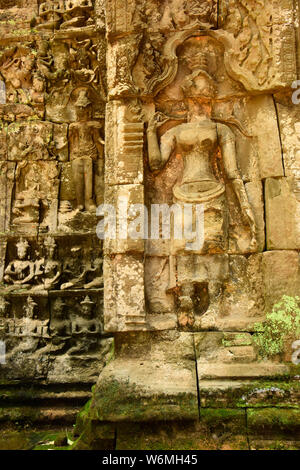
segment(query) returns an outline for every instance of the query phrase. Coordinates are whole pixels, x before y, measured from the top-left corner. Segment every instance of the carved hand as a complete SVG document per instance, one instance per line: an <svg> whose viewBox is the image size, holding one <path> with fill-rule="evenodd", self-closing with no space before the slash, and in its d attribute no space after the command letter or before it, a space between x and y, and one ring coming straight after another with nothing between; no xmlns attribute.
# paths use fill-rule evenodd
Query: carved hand
<svg viewBox="0 0 300 470"><path fill-rule="evenodd" d="M148 130L154 131L158 128L160 127L167 122L170 118L162 113L160 112L156 112L151 118L148 122Z"/></svg>

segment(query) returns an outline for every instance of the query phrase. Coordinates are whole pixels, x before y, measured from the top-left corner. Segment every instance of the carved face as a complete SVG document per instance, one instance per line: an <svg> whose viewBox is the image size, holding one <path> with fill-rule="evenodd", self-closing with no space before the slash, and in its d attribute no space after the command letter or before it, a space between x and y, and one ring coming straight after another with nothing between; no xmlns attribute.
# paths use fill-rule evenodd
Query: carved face
<svg viewBox="0 0 300 470"><path fill-rule="evenodd" d="M55 302L54 306L55 316L57 318L61 318L63 317L65 304L60 301L60 299L59 299Z"/></svg>
<svg viewBox="0 0 300 470"><path fill-rule="evenodd" d="M48 257L51 259L53 259L55 251L55 247L53 246L49 246L47 250Z"/></svg>
<svg viewBox="0 0 300 470"><path fill-rule="evenodd" d="M34 314L34 305L28 305L25 310L26 316L27 318L32 319L33 319L35 315Z"/></svg>
<svg viewBox="0 0 300 470"><path fill-rule="evenodd" d="M19 259L23 260L24 259L25 259L27 253L27 249L25 245L20 245L17 247L17 251Z"/></svg>
<svg viewBox="0 0 300 470"><path fill-rule="evenodd" d="M76 109L77 119L80 120L86 120L90 119L92 114L92 110L90 106L85 107L77 106Z"/></svg>
<svg viewBox="0 0 300 470"><path fill-rule="evenodd" d="M82 314L86 317L91 317L92 315L92 305L87 304L83 304L85 305L82 305L82 310L81 308Z"/></svg>

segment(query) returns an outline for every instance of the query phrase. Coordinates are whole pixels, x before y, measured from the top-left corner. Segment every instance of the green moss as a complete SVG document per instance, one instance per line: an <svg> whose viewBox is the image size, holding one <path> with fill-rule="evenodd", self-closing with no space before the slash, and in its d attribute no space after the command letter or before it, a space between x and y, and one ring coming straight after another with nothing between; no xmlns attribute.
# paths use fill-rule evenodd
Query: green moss
<svg viewBox="0 0 300 470"><path fill-rule="evenodd" d="M174 396L159 394L150 395L133 384L123 381L110 380L112 381L98 384L95 390L92 403L90 409L90 417L95 420L116 422L124 420L137 421L142 421L162 419L193 419L198 417L198 405L197 396L193 394L181 393Z"/></svg>
<svg viewBox="0 0 300 470"><path fill-rule="evenodd" d="M298 433L300 430L300 410L283 409L271 408L265 409L247 409L247 419L248 429L250 433L253 433L265 431L282 432L290 434Z"/></svg>
<svg viewBox="0 0 300 470"><path fill-rule="evenodd" d="M300 409L299 397L300 389L300 381L294 380L280 380L268 381L263 380L259 381L255 381L242 384L238 387L229 387L226 389L201 389L201 410L208 408L235 408L260 407L266 407L289 408Z"/></svg>
<svg viewBox="0 0 300 470"><path fill-rule="evenodd" d="M272 312L267 314L264 322L260 323L256 323L254 327L256 332L253 336L254 342L257 344L261 357L268 358L283 353L288 341L296 340L300 338L300 298L296 296L296 297L283 296L281 301L273 306Z"/></svg>
<svg viewBox="0 0 300 470"><path fill-rule="evenodd" d="M246 422L245 411L239 409L217 408L205 408L201 409L200 416L200 422L204 424L208 427L211 432L213 432L219 429L228 431L232 432L236 434L240 433L242 434L246 434Z"/></svg>
<svg viewBox="0 0 300 470"><path fill-rule="evenodd" d="M78 414L76 419L75 432L78 435L82 434L88 421L89 421L89 413L92 401L93 400L89 400L84 406L83 408Z"/></svg>
<svg viewBox="0 0 300 470"><path fill-rule="evenodd" d="M58 431L47 431L25 430L19 429L21 430L2 430L0 438L0 450L42 450L51 449L55 446L53 444L58 435L62 432Z"/></svg>
<svg viewBox="0 0 300 470"><path fill-rule="evenodd" d="M251 338L248 333L241 333L232 335L232 333L227 333L225 332L222 340L222 344L224 347L241 346L251 346L252 344Z"/></svg>

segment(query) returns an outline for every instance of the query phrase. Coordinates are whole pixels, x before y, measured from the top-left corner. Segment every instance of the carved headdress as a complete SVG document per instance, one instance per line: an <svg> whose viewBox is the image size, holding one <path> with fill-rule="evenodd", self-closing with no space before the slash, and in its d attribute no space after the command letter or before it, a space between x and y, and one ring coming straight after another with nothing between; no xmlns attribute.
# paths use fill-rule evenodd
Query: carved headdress
<svg viewBox="0 0 300 470"><path fill-rule="evenodd" d="M22 248L24 248L26 251L29 247L29 244L27 240L22 238L21 237L18 243L16 243L16 245L17 249Z"/></svg>
<svg viewBox="0 0 300 470"><path fill-rule="evenodd" d="M44 244L46 248L53 248L55 249L57 245L56 244L55 239L49 236L45 239L45 240Z"/></svg>
<svg viewBox="0 0 300 470"><path fill-rule="evenodd" d="M86 296L83 301L80 302L81 305L86 305L93 306L94 304L94 303L90 298L89 296Z"/></svg>

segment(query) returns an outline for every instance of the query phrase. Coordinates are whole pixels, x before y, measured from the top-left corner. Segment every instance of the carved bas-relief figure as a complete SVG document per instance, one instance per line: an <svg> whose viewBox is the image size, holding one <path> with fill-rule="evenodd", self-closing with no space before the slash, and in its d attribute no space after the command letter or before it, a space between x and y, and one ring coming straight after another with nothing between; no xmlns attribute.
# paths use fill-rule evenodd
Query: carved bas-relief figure
<svg viewBox="0 0 300 470"><path fill-rule="evenodd" d="M9 353L8 358L12 357L18 353L32 354L41 352L40 348L44 346L45 341L48 337L48 326L49 320L45 320L43 321L38 319L38 311L37 313L38 304L29 295L27 302L24 306L25 317L20 320L16 320L14 333L12 335L21 340L18 345L14 347L12 351Z"/></svg>
<svg viewBox="0 0 300 470"><path fill-rule="evenodd" d="M58 29L62 21L62 17L64 10L64 0L51 0L45 1L41 0L39 7L39 15L37 19L37 23L36 28L39 30L53 30Z"/></svg>
<svg viewBox="0 0 300 470"><path fill-rule="evenodd" d="M38 71L36 64L36 58L30 49L26 47L18 46L9 49L2 53L0 60L0 71L5 83L6 91L6 103L13 103L33 106L41 117L42 115L43 117L45 84L43 76Z"/></svg>
<svg viewBox="0 0 300 470"><path fill-rule="evenodd" d="M14 230L21 234L35 234L38 232L47 232L55 229L57 222L57 201L59 184L58 173L58 167L56 162L29 161L23 160L17 164L17 168L15 174L15 198L13 202L13 208L12 212L14 216L12 222ZM39 153L36 147L30 156L38 158L42 156L45 145L44 143ZM38 139L37 145L40 143ZM29 153L31 147L29 145Z"/></svg>
<svg viewBox="0 0 300 470"><path fill-rule="evenodd" d="M82 268L82 272L77 276L62 284L60 289L64 290L72 288L82 288L86 289L95 288L99 288L103 287L103 274L102 276L103 261L101 258L97 258L93 261L87 261ZM66 269L64 269L64 273L67 273L71 275L73 274L72 269L68 269L69 265L66 265Z"/></svg>
<svg viewBox="0 0 300 470"><path fill-rule="evenodd" d="M97 165L103 165L103 158L104 142L100 135L102 124L98 121L91 120L92 114L91 102L86 89L80 89L77 95L77 99L75 104L77 113L77 122L71 124L69 129L70 145L70 156L72 167L73 182L75 188L78 211L95 211L96 207L94 200L94 176Z"/></svg>
<svg viewBox="0 0 300 470"><path fill-rule="evenodd" d="M34 262L27 259L27 255L29 246L28 240L20 239L20 241L16 244L17 250L18 259L10 262L4 272L4 281L8 284L21 285L24 287L30 284L34 278L35 273L35 269Z"/></svg>
<svg viewBox="0 0 300 470"><path fill-rule="evenodd" d="M39 7L39 15L36 20L37 24L37 29L42 30L56 30L60 29L64 30L93 25L94 23L91 17L94 10L92 0L55 0L51 1L42 1Z"/></svg>
<svg viewBox="0 0 300 470"><path fill-rule="evenodd" d="M95 24L92 18L92 14L94 10L92 0L65 0L65 11L63 17L64 21L61 25L61 29L80 28L80 27L89 26Z"/></svg>
<svg viewBox="0 0 300 470"><path fill-rule="evenodd" d="M55 299L53 306L52 317L50 324L51 348L51 354L62 354L66 352L69 346L69 341L71 337L71 322L67 315L66 308L66 304L62 298L59 297Z"/></svg>
<svg viewBox="0 0 300 470"><path fill-rule="evenodd" d="M61 262L54 259L56 247L55 239L49 237L45 240L44 245L46 249L46 258L44 266L44 289L53 289L57 287L61 276L62 266Z"/></svg>
<svg viewBox="0 0 300 470"><path fill-rule="evenodd" d="M68 354L71 355L86 353L92 350L97 346L99 335L101 331L100 324L98 320L94 318L94 314L93 310L95 305L93 301L87 296L80 302L81 308L80 316L75 319L72 323L72 331L73 341L75 338L75 345L69 349Z"/></svg>
<svg viewBox="0 0 300 470"><path fill-rule="evenodd" d="M184 208L184 204L202 204L204 212L204 245L199 248L191 244L187 245L187 240L176 240L174 236L170 241L169 274L169 282L168 291L180 288L179 307L181 312L188 312L189 324L194 323L195 306L193 302L196 287L198 297L204 297L200 307L207 318L221 314L222 300L221 293L224 280L224 270L220 269L217 276L214 267L216 260L216 254L224 254L228 253L229 219L228 221L229 209L226 196L226 185L230 185L234 191L243 223L248 227L249 237L248 253L256 251L257 247L255 222L253 214L237 164L234 133L227 124L213 121L210 115L214 90L213 81L206 70L198 69L185 78L182 87L186 97L187 121L170 129L162 135L160 143L158 141L157 130L171 118L156 112L148 123L147 137L148 141L149 163L152 172L160 172L173 154L182 158L183 164L183 173L173 187L173 201ZM184 264L188 265L194 263L196 271L193 279L186 279ZM191 215L192 219L185 219L184 224L188 226L195 224L195 216ZM175 217L174 226L182 222ZM182 323L186 325L186 315ZM195 322L194 327L200 326Z"/></svg>

